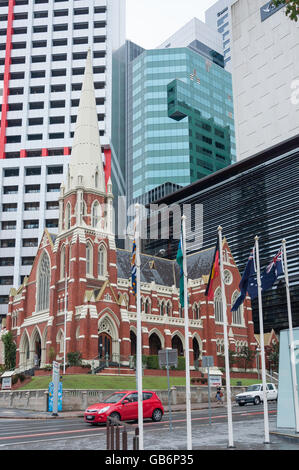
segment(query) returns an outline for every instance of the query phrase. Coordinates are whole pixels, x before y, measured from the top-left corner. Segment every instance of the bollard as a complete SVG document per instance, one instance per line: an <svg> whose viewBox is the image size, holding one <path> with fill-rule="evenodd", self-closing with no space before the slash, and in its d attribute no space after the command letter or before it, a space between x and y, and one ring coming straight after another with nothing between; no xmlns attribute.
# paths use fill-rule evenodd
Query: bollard
<svg viewBox="0 0 299 470"><path fill-rule="evenodd" d="M119 424L117 424L116 429L116 435L115 444L116 450L120 450L120 429Z"/></svg>
<svg viewBox="0 0 299 470"><path fill-rule="evenodd" d="M110 450L110 419L108 416L106 426L106 449L109 450Z"/></svg>
<svg viewBox="0 0 299 470"><path fill-rule="evenodd" d="M133 439L133 450L139 450L139 429L138 426L135 430L135 435Z"/></svg>
<svg viewBox="0 0 299 470"><path fill-rule="evenodd" d="M122 446L123 450L127 450L127 430L125 425L124 428L122 435Z"/></svg>

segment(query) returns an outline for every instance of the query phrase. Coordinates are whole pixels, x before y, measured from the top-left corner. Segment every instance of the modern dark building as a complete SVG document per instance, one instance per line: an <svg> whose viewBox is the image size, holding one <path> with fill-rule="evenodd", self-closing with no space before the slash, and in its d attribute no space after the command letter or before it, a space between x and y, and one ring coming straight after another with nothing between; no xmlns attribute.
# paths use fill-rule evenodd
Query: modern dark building
<svg viewBox="0 0 299 470"><path fill-rule="evenodd" d="M256 235L260 237L260 254L261 268L265 267L280 248L282 239L286 238L294 326L299 326L299 161L299 135L210 175L156 202L170 206L177 203L182 208L183 204L191 204L191 227L187 233L187 238L192 230L200 230L195 220L195 205L201 204L203 208L203 246L192 245L192 251L201 248L205 249L215 245L218 225L223 226L223 235L226 237L239 270L243 272ZM280 278L273 288L263 294L264 327L266 332L274 328L275 332L288 327L285 284L284 278ZM160 249L167 249L167 256L172 259L176 258L178 239L163 240L148 240L144 243L143 252L155 253ZM255 333L259 333L259 327L257 301L252 302Z"/></svg>

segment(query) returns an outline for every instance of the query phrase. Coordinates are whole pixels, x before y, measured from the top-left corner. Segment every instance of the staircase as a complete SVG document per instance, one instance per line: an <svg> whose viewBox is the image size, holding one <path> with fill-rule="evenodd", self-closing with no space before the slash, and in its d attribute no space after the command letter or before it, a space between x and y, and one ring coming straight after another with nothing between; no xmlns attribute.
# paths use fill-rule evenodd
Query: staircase
<svg viewBox="0 0 299 470"><path fill-rule="evenodd" d="M135 376L134 370L129 368L124 367L120 366L122 367L106 367L102 369L98 372L96 372L96 375L109 376Z"/></svg>

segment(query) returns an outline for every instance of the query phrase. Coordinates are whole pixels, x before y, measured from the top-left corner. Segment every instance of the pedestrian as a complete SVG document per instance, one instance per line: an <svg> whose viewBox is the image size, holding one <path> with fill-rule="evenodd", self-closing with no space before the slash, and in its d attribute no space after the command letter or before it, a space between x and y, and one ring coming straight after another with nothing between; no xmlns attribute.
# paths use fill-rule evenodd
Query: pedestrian
<svg viewBox="0 0 299 470"><path fill-rule="evenodd" d="M223 392L221 391L221 387L218 387L217 390L216 395L216 399L218 404L221 405L223 404L222 398L223 396Z"/></svg>

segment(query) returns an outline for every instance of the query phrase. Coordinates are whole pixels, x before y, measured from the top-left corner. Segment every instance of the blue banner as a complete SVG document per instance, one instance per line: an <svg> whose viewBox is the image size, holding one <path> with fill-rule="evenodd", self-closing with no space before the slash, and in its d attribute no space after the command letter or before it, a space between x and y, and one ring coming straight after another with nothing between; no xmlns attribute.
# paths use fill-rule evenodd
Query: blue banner
<svg viewBox="0 0 299 470"><path fill-rule="evenodd" d="M54 387L54 383L52 382L50 382L48 392L49 392L48 399L48 412L53 412L53 405ZM58 393L58 412L61 411L62 411L62 393L63 391L62 386L62 382L59 382Z"/></svg>

